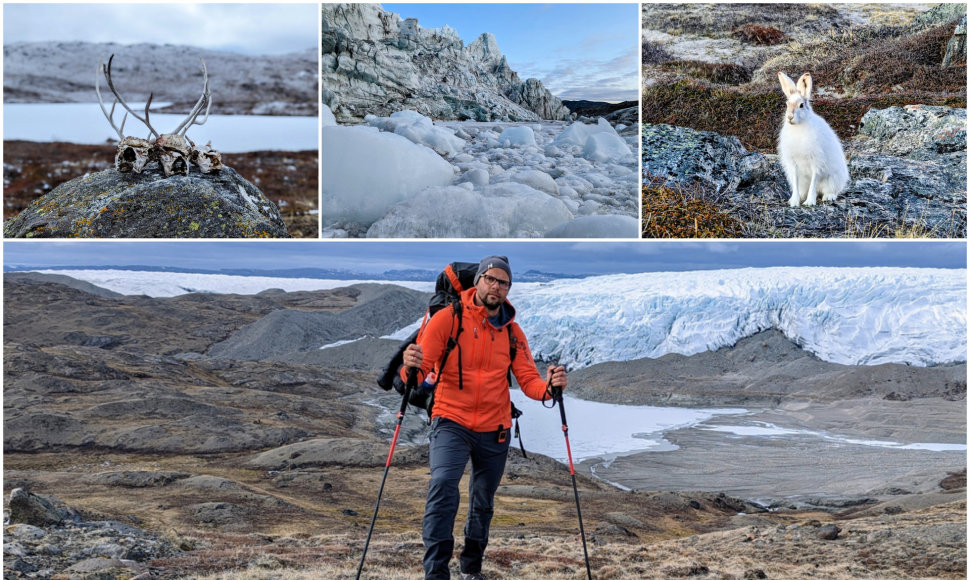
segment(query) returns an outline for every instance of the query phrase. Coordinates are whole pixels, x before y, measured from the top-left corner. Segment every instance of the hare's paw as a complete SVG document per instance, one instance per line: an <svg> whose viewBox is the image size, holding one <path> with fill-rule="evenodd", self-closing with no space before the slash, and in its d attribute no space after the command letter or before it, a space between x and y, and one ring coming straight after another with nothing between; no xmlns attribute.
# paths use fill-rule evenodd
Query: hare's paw
<svg viewBox="0 0 970 580"><path fill-rule="evenodd" d="M837 198L837 194L833 193L827 193L823 195L822 200L825 201L830 201L834 202Z"/></svg>
<svg viewBox="0 0 970 580"><path fill-rule="evenodd" d="M799 196L797 193L793 193L788 202L789 206L793 208L797 208L801 205Z"/></svg>
<svg viewBox="0 0 970 580"><path fill-rule="evenodd" d="M817 202L817 195L812 195L810 194L804 203L804 205L809 206L815 206Z"/></svg>

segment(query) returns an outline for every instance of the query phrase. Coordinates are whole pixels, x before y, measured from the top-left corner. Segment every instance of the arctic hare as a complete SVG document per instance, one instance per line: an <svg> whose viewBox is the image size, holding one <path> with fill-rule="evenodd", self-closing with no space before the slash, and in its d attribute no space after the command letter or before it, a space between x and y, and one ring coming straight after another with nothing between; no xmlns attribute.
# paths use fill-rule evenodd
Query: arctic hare
<svg viewBox="0 0 970 580"><path fill-rule="evenodd" d="M848 170L840 140L824 119L813 112L810 105L812 81L810 73L803 74L796 85L784 72L779 72L778 76L782 88L787 97L787 112L779 135L778 148L779 159L791 188L790 207L797 207L802 204L812 206L816 204L818 194L822 195L823 201L834 201L849 181Z"/></svg>

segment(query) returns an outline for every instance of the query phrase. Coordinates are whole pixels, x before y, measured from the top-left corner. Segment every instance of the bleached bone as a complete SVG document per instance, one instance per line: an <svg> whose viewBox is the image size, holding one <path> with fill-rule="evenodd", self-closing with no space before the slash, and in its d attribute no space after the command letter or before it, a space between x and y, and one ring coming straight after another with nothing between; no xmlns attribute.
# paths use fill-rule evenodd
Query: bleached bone
<svg viewBox="0 0 970 580"><path fill-rule="evenodd" d="M112 53L106 65L102 62L98 65L106 80L109 88L115 97L116 103L121 104L124 109L135 118L144 124L155 137L158 137L160 133L153 128L149 122L149 108L154 94L149 95L145 108L145 118L139 117L120 95L114 86L111 76L111 67L114 56ZM102 109L104 112L104 107L102 102ZM113 112L114 104L111 108Z"/></svg>
<svg viewBox="0 0 970 580"><path fill-rule="evenodd" d="M113 115L118 102L117 97L114 101L109 112L105 106L103 100L100 90L100 78L103 72L103 61L100 60L96 71L95 88L99 103L102 111L109 123L119 136L119 141L123 141L125 138L123 131L127 115L127 111L124 115L120 127L116 126L113 120Z"/></svg>
<svg viewBox="0 0 970 580"><path fill-rule="evenodd" d="M189 164L192 147L188 139L182 135L175 133L169 134L162 134L155 140L154 150L166 176L170 176L176 173L184 175L188 175L189 169Z"/></svg>
<svg viewBox="0 0 970 580"><path fill-rule="evenodd" d="M191 161L198 166L201 172L205 174L215 171L219 171L222 167L221 153L211 148L211 142L200 149L192 149Z"/></svg>
<svg viewBox="0 0 970 580"><path fill-rule="evenodd" d="M124 173L133 171L140 174L148 162L156 158L153 142L136 137L125 137L119 142L115 158L115 166L118 171Z"/></svg>
<svg viewBox="0 0 970 580"><path fill-rule="evenodd" d="M203 75L203 92L196 104L185 119L173 132L185 135L188 129L194 125L203 125L207 121L211 104L211 94L209 88L209 83L204 59L200 57ZM205 117L201 122L197 121L197 117L205 106Z"/></svg>

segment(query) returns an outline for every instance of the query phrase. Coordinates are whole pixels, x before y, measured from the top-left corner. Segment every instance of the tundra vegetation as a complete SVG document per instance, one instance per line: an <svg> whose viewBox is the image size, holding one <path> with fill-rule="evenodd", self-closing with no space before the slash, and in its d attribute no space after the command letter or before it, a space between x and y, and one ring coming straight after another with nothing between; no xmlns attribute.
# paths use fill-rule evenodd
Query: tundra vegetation
<svg viewBox="0 0 970 580"><path fill-rule="evenodd" d="M643 45L641 55L644 81L641 110L646 140L661 123L735 139L743 149L733 154L739 165L736 183L719 186L655 169L668 152L644 147L643 195L650 199L644 209L644 237L870 237L965 237L966 224L965 173L965 142L957 147L964 159L963 165L948 156L947 135L935 135L925 154L877 151L863 129L863 118L871 111L889 111L911 107L940 107L960 113L946 133L965 131L966 85L966 4L939 5L931 10L904 5L739 5L704 6L682 5L643 5L642 10ZM815 83L814 110L829 123L843 143L850 164L850 183L845 200L812 210L786 211L783 177L772 169L786 99L776 82L779 70L796 76L809 71ZM881 155L938 164L948 183L939 190L913 192L908 183L891 183L874 193L874 184L863 180L888 165L895 174L916 171L912 165L904 169ZM698 201L741 222L733 234L709 218L710 214L683 206L687 201ZM685 230L661 213L692 213L697 219L697 230ZM899 127L914 142L925 138L918 129Z"/></svg>

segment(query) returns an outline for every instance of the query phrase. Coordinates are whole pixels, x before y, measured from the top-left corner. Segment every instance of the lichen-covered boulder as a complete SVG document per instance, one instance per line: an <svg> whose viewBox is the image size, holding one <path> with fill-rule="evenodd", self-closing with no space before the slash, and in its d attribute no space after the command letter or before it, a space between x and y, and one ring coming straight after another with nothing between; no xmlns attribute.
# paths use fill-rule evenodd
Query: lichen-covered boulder
<svg viewBox="0 0 970 580"><path fill-rule="evenodd" d="M743 176L750 168L753 159L758 156L747 152L736 137L724 136L716 133L662 124L644 124L642 128L642 168L645 180L660 178L687 188L696 186L717 192L730 191L737 188Z"/></svg>
<svg viewBox="0 0 970 580"><path fill-rule="evenodd" d="M141 173L120 173L113 168L74 179L60 185L4 224L4 236L12 238L50 238L54 237L95 238L284 238L289 235L278 209L260 190L228 166L215 173L203 174L193 170L189 174L166 177L157 165L150 165Z"/></svg>

